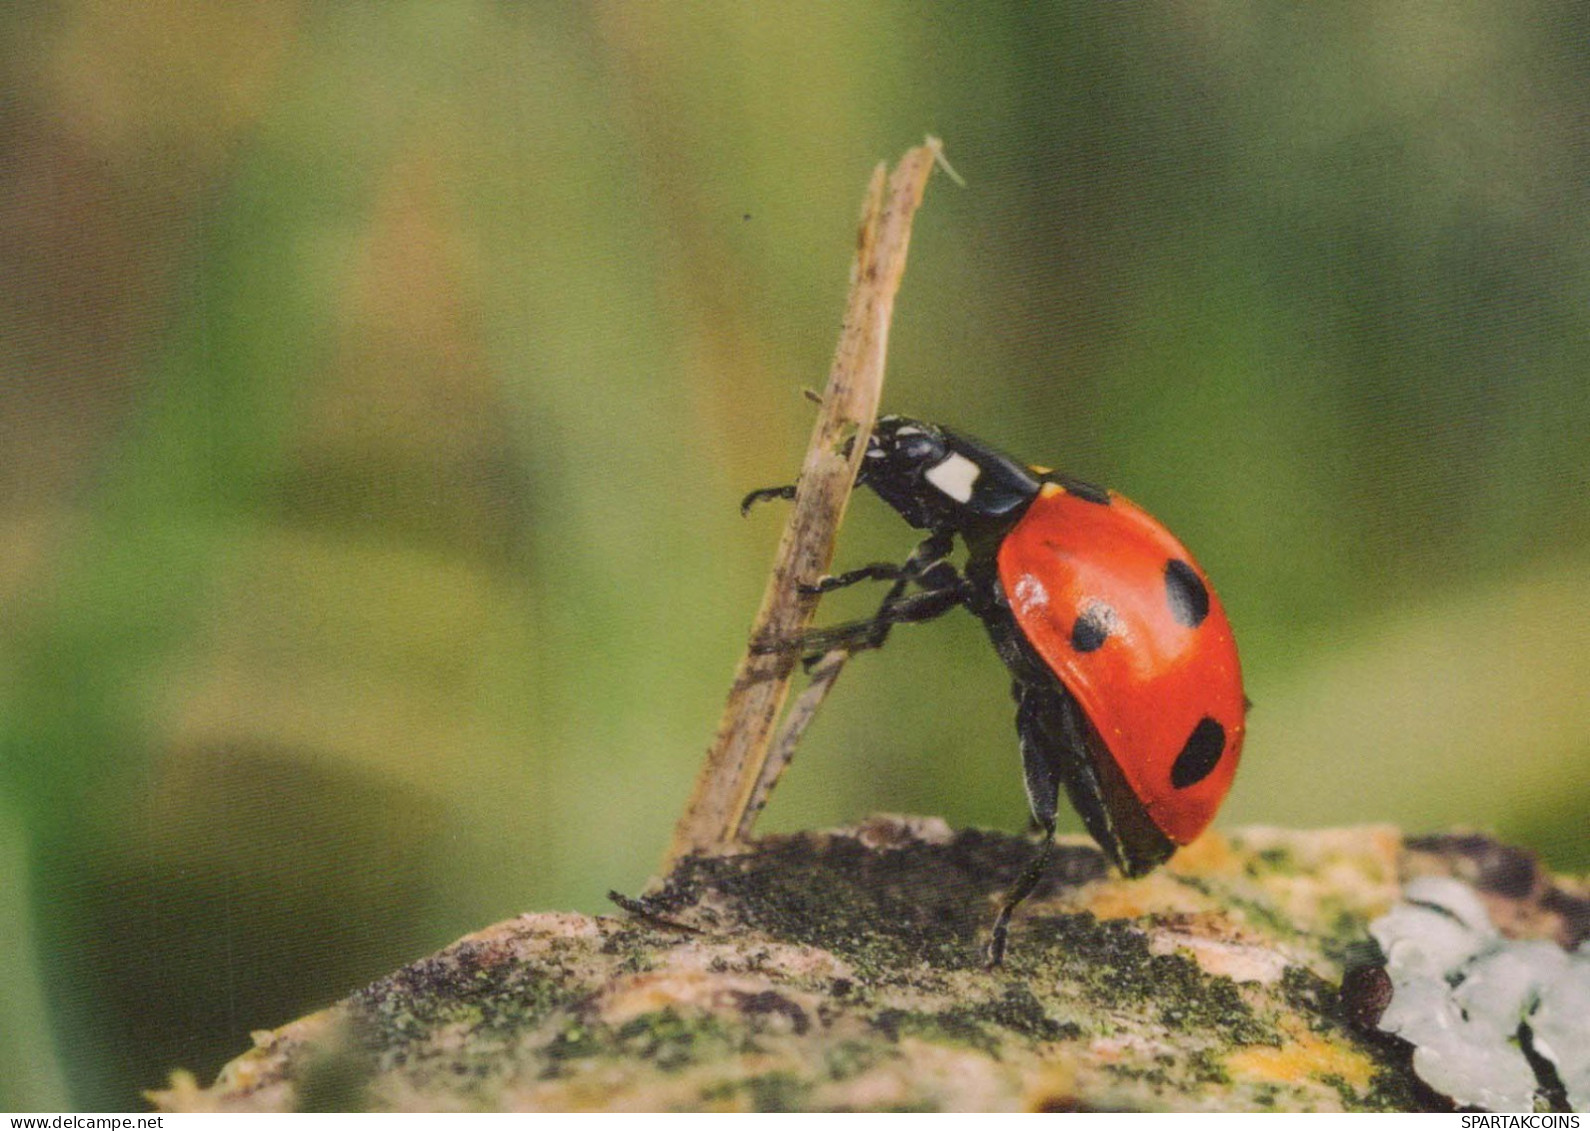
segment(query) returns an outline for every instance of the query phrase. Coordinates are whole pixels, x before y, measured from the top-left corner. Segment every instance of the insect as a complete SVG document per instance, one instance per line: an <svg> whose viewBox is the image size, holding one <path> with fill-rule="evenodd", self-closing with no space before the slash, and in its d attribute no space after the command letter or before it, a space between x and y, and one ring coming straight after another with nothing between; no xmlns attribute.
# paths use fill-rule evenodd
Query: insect
<svg viewBox="0 0 1590 1131"><path fill-rule="evenodd" d="M1011 914L1036 887L1050 859L1061 788L1111 862L1128 877L1146 874L1206 829L1234 779L1243 743L1247 706L1233 631L1217 595L1186 548L1154 518L1117 493L1045 468L1025 465L982 442L946 427L898 416L884 416L871 434L857 478L926 536L902 564L878 563L822 579L805 591L824 593L873 579L893 583L874 617L802 634L797 645L810 655L881 647L895 624L926 621L963 606L981 620L1011 675L1027 798L1044 838L996 917L987 954L990 967L1002 962ZM751 492L742 509L764 499L793 496L793 486ZM966 560L959 570L949 559L959 538Z"/></svg>

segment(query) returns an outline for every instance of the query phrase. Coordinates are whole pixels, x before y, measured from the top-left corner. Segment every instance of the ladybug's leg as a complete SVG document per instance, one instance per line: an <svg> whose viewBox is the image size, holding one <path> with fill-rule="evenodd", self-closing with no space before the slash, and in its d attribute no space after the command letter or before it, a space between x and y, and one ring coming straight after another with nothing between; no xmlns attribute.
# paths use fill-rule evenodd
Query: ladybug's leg
<svg viewBox="0 0 1590 1131"><path fill-rule="evenodd" d="M752 651L765 653L797 648L807 653L805 662L808 669L824 654L835 649L853 652L881 647L894 624L930 620L975 598L975 586L944 559L953 550L954 536L951 532L935 532L921 542L901 566L877 563L802 587L806 592L826 592L868 580L893 580L893 584L872 618L809 631L785 642L754 642ZM907 594L913 582L921 591Z"/></svg>
<svg viewBox="0 0 1590 1131"><path fill-rule="evenodd" d="M1046 829L1055 816L1055 783L1064 787L1067 797L1109 862L1126 877L1145 875L1174 854L1176 845L1154 824L1072 696L1054 679L1017 683L1018 724L1032 814Z"/></svg>
<svg viewBox="0 0 1590 1131"><path fill-rule="evenodd" d="M1017 880L996 920L988 951L989 966L997 966L1003 957L1010 918L1020 903L1030 895L1041 878L1051 852L1059 789L1063 786L1069 800L1110 862L1126 876L1142 875L1167 859L1176 846L1153 825L1104 751L1093 753L1097 740L1075 700L1057 682L1017 680L1012 691L1018 703L1017 726L1022 752L1028 797L1033 817L1045 832L1038 852Z"/></svg>
<svg viewBox="0 0 1590 1131"><path fill-rule="evenodd" d="M824 592L871 579L894 579L890 589L872 618L806 632L787 645L757 646L758 651L774 651L796 646L807 653L807 667L827 652L837 649L853 652L881 647L894 624L930 620L966 602L971 594L971 584L943 558L953 550L953 534L941 531L923 540L901 566L876 564L818 582L808 590ZM915 582L922 591L907 595L908 587Z"/></svg>
<svg viewBox="0 0 1590 1131"><path fill-rule="evenodd" d="M967 598L966 581L956 573L956 583L903 596L884 604L872 618L815 630L802 634L786 645L757 645L757 651L778 651L785 647L798 647L814 659L832 650L860 651L880 647L894 624L919 622L933 619L963 604ZM936 575L934 581L944 581L943 575Z"/></svg>
<svg viewBox="0 0 1590 1131"><path fill-rule="evenodd" d="M905 567L891 563L875 563L837 575L824 577L814 584L803 584L798 586L801 593L809 595L823 594L851 586L864 580L898 580L904 575Z"/></svg>
<svg viewBox="0 0 1590 1131"><path fill-rule="evenodd" d="M967 582L951 565L943 560L953 549L953 533L937 531L919 544L901 567L899 573L872 620L873 628L862 647L878 648L883 645L893 624L909 620L924 620L939 615L965 601ZM924 591L919 597L932 593L948 593L960 591L951 603L923 616L901 616L896 613L912 599L906 597L906 589L914 580ZM924 603L924 608L937 607L929 603Z"/></svg>
<svg viewBox="0 0 1590 1131"><path fill-rule="evenodd" d="M1015 886L1010 892L995 921L986 954L986 969L994 969L1001 966L1006 948L1009 923L1014 911L1035 889L1047 867L1053 848L1055 828L1052 822L1044 828L1044 836L1038 851L1029 862Z"/></svg>
<svg viewBox="0 0 1590 1131"><path fill-rule="evenodd" d="M884 602L884 606L899 599L910 582L932 568L953 550L953 535L946 532L935 532L918 544L904 563L897 566L891 563L875 563L834 576L823 577L813 584L798 587L805 594L820 594L847 587L866 580L888 580L896 582Z"/></svg>
<svg viewBox="0 0 1590 1131"><path fill-rule="evenodd" d="M1060 726L1055 694L1050 689L1017 680L1011 688L1018 705L1016 725L1022 753L1025 784L1030 810L1037 825L1048 830L1054 826L1058 808L1058 796L1062 781L1060 762L1055 753L1065 742L1064 732Z"/></svg>
<svg viewBox="0 0 1590 1131"><path fill-rule="evenodd" d="M1059 761L1054 754L1062 738L1054 730L1058 720L1054 693L1049 689L1018 681L1011 688L1018 705L1017 727L1023 759L1026 790L1032 815L1044 833L1038 852L1033 856L1009 893L996 919L987 951L987 966L991 969L1001 965L1006 947L1009 923L1015 910L1035 889L1048 865L1055 833L1059 791L1062 782Z"/></svg>

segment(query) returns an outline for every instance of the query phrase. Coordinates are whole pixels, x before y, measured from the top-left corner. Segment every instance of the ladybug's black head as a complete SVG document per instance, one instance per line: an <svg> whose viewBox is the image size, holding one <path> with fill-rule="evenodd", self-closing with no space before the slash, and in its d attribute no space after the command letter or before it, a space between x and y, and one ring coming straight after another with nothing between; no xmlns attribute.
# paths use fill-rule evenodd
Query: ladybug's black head
<svg viewBox="0 0 1590 1131"><path fill-rule="evenodd" d="M968 532L1001 520L1012 520L1037 493L1040 482L1030 470L982 442L930 423L892 415L878 418L856 481L872 489L913 527L927 530Z"/></svg>

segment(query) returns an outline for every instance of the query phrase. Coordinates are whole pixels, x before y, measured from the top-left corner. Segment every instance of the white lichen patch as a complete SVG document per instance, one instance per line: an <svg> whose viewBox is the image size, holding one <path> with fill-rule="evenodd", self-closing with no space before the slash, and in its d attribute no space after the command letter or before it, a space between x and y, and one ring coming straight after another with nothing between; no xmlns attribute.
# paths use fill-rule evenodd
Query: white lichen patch
<svg viewBox="0 0 1590 1131"><path fill-rule="evenodd" d="M1564 1085L1570 1105L1578 1112L1590 1110L1590 1050L1587 1046L1586 1034L1590 1021L1590 948L1590 944L1580 944L1573 961L1554 982L1552 993L1541 998L1531 1020L1536 1050L1553 1062Z"/></svg>
<svg viewBox="0 0 1590 1131"><path fill-rule="evenodd" d="M1149 949L1154 954L1172 954L1183 953L1194 960L1204 972L1213 976L1229 977L1237 983L1251 982L1267 985L1278 983L1290 962L1288 955L1267 940L1250 944L1234 939L1223 939L1173 930L1157 929L1149 932Z"/></svg>
<svg viewBox="0 0 1590 1131"><path fill-rule="evenodd" d="M943 818L893 814L875 814L866 818L851 830L830 830L831 835L850 835L869 849L885 850L909 847L918 844L947 845L953 841L956 832Z"/></svg>
<svg viewBox="0 0 1590 1131"><path fill-rule="evenodd" d="M1590 957L1583 946L1572 954L1549 942L1507 940L1499 934L1473 890L1454 879L1431 876L1409 881L1403 901L1369 928L1385 955L1394 993L1378 1025L1415 1045L1413 1068L1426 1083L1459 1103L1499 1111L1530 1111L1545 1100L1543 1083L1526 1054L1526 1045L1553 1068L1574 1111L1590 1110L1590 1047L1584 1039L1586 1017L1590 1015Z"/></svg>

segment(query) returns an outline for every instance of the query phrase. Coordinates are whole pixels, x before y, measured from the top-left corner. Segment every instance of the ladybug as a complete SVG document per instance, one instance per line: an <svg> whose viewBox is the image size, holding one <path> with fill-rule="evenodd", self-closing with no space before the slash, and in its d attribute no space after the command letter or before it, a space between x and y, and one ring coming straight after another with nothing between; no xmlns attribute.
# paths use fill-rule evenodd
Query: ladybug
<svg viewBox="0 0 1590 1131"><path fill-rule="evenodd" d="M1117 493L1049 469L1027 465L962 432L901 416L883 416L870 436L857 479L927 536L902 565L874 564L803 587L807 593L828 592L871 579L894 583L873 618L803 634L797 644L813 657L838 647L852 652L881 646L894 624L925 621L962 606L980 618L1010 673L1028 802L1043 835L1040 848L1008 895L993 928L987 956L991 967L1002 961L1011 914L1039 883L1051 853L1061 787L1110 861L1129 878L1146 874L1206 829L1230 787L1243 745L1247 706L1233 630L1208 578L1180 541L1153 517ZM793 495L793 486L753 492L744 503ZM962 569L948 561L958 537L967 551Z"/></svg>

